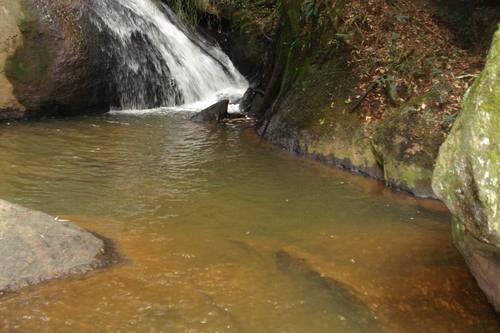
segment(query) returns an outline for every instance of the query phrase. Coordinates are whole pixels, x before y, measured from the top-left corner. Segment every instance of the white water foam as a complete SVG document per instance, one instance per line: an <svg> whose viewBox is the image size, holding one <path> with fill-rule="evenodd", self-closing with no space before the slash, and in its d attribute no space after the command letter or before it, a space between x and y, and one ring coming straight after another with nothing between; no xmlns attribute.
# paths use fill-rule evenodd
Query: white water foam
<svg viewBox="0 0 500 333"><path fill-rule="evenodd" d="M101 31L111 36L112 44L108 52L119 65L116 75L115 81L121 102L120 108L126 110L137 110L151 108L168 107L172 110L198 111L225 98L232 100L231 111L237 110L237 101L248 87L248 82L237 70L227 55L216 45L211 44L202 37L183 26L169 9L150 0L93 0L92 5L94 17L93 21Z"/></svg>

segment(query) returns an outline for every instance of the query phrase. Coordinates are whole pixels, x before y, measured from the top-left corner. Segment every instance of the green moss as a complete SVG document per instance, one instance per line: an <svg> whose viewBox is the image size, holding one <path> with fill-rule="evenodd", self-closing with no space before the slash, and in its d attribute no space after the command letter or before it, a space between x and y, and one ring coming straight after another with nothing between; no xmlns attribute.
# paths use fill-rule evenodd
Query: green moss
<svg viewBox="0 0 500 333"><path fill-rule="evenodd" d="M18 49L12 56L7 59L5 71L8 78L15 86L19 84L37 86L43 84L43 79L51 62L51 55L37 26L38 22L32 17L26 9L24 9L24 17L19 24L19 28L23 36L23 46Z"/></svg>
<svg viewBox="0 0 500 333"><path fill-rule="evenodd" d="M389 185L392 186L409 191L420 197L432 197L434 196L431 185L433 169L424 168L414 164L401 162L395 159L385 159L383 164L384 166L384 178Z"/></svg>
<svg viewBox="0 0 500 333"><path fill-rule="evenodd" d="M448 89L443 86L439 86L427 93L419 96L405 104L387 111L385 116L374 129L373 140L374 149L382 162L384 169L386 182L390 185L405 189L419 196L434 197L432 186L432 176L439 149L445 138L448 119L442 113L435 110L434 106L442 100Z"/></svg>
<svg viewBox="0 0 500 333"><path fill-rule="evenodd" d="M357 83L348 64L349 50L341 43L330 43L336 38L335 15L340 15L343 2L336 2L340 6L329 12L332 16L322 20L323 27L309 31L303 27L308 24L304 17L302 1L289 0L282 3L282 26L275 61L275 75L266 90L267 104L263 104L263 109L271 120L267 137L271 142L280 144L288 149L308 155L377 177L382 177L381 169L373 152L371 141L366 135L361 115L355 112L350 112L345 102L353 88Z"/></svg>
<svg viewBox="0 0 500 333"><path fill-rule="evenodd" d="M423 168L433 170L435 161L437 157L439 148L444 141L446 132L442 129L447 126L443 114L435 110L433 106L442 98L444 88L440 87L435 89L412 100L400 107L387 111L388 115L378 123L373 136L374 143L379 154L383 155L388 159L392 159Z"/></svg>
<svg viewBox="0 0 500 333"><path fill-rule="evenodd" d="M452 212L468 232L476 238L494 245L500 248L500 217L498 213L498 193L500 193L499 165L500 137L500 82L500 28L495 36L485 69L465 97L463 105L463 110L452 131L440 150L439 156L433 178L433 186L438 196L445 202Z"/></svg>
<svg viewBox="0 0 500 333"><path fill-rule="evenodd" d="M443 142L455 115L443 112L443 106L453 89L443 80L430 91L418 95L404 104L397 106L401 102L394 84L388 86L387 92L394 105L390 109L371 114L373 122L366 121L363 107L350 111L348 102L359 86L366 86L365 79L361 85L358 65L352 65L352 34L341 20L345 2L336 0L337 8L321 7L325 0L305 1L286 0L281 2L280 31L276 48L273 71L267 83L265 96L261 105L262 124L261 131L268 140L300 153L308 154L327 161L344 160L350 169L384 170L384 178L388 184L407 190L419 196L435 197L431 186L432 174L439 148ZM383 119L376 119L381 114Z"/></svg>

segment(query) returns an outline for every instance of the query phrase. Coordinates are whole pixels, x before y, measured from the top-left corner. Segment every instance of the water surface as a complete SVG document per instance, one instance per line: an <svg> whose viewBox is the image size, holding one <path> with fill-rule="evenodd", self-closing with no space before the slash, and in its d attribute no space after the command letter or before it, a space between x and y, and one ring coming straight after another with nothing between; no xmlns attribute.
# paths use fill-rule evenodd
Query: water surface
<svg viewBox="0 0 500 333"><path fill-rule="evenodd" d="M500 322L478 288L459 254L451 243L448 212L435 202L418 201L410 196L391 192L377 182L343 172L330 167L283 153L260 142L248 125L235 123L216 127L190 123L182 113L116 115L0 124L0 197L57 216L63 216L114 241L124 260L118 265L86 275L30 287L0 300L0 330L8 332L374 332L499 332Z"/></svg>

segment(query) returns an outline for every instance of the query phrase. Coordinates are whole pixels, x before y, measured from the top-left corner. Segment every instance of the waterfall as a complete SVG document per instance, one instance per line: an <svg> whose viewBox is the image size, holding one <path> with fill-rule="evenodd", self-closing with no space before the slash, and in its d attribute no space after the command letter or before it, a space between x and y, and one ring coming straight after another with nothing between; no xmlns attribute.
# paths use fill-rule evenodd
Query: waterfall
<svg viewBox="0 0 500 333"><path fill-rule="evenodd" d="M105 58L109 65L112 78L112 88L117 94L117 107L123 109L140 109L188 104L204 106L208 103L217 101L221 95L236 94L242 95L248 84L244 77L238 72L229 58L220 48L184 26L168 7L152 0L89 0L89 7L90 22L98 29L100 38L106 39L100 42L101 57ZM192 104L197 102L202 104Z"/></svg>

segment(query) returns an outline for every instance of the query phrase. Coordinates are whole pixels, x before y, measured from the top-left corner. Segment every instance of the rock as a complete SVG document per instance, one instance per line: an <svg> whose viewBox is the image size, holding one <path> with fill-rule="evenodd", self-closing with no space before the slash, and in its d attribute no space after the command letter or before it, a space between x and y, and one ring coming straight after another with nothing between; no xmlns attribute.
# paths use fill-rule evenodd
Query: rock
<svg viewBox="0 0 500 333"><path fill-rule="evenodd" d="M278 267L282 270L302 274L307 280L316 281L319 285L332 294L334 300L338 303L340 308L346 311L341 314L351 321L361 324L360 331L365 331L368 326L371 332L382 332L375 318L377 314L370 307L370 303L363 299L364 295L360 293L350 285L345 283L329 270L324 262L297 247L287 246L275 253L275 259Z"/></svg>
<svg viewBox="0 0 500 333"><path fill-rule="evenodd" d="M282 147L288 151L307 156L320 161L378 179L384 179L384 171L375 155L371 140L366 138L363 128L352 113L331 112L332 118L331 122L339 126L327 126L328 130L321 133L316 133L308 128L309 124L309 119L304 120L303 118L308 118L312 112L294 113L287 111L300 106L298 100L285 101L277 114L273 116L269 122L263 124L258 132L268 142ZM304 103L308 103L316 100L312 98Z"/></svg>
<svg viewBox="0 0 500 333"><path fill-rule="evenodd" d="M109 93L108 85L107 64L99 58L100 50L94 38L98 33L85 14L89 10L87 2L72 0L0 0L0 120L17 118L76 114L107 111L113 97Z"/></svg>
<svg viewBox="0 0 500 333"><path fill-rule="evenodd" d="M387 116L375 126L372 141L373 150L379 162L383 167L385 183L390 187L400 189L411 193L418 197L436 199L432 186L432 177L434 166L440 147L445 139L446 131L435 130L435 123L422 116L419 107L423 104L428 105L427 111L433 114L439 112L431 106L437 104L444 95L447 88L439 86L433 88L430 92L423 94L399 107L392 108L386 111Z"/></svg>
<svg viewBox="0 0 500 333"><path fill-rule="evenodd" d="M104 258L105 250L104 241L85 231L68 221L63 221L43 213L32 210L0 200L0 293L14 291L23 287L70 274L81 273L103 266L106 262Z"/></svg>
<svg viewBox="0 0 500 333"><path fill-rule="evenodd" d="M231 120L235 120L246 119L248 118L243 114L239 113L229 113L227 119Z"/></svg>
<svg viewBox="0 0 500 333"><path fill-rule="evenodd" d="M242 98L240 104L240 111L244 114L251 116L258 116L260 105L263 99L264 92L260 89L253 88L249 88L245 93Z"/></svg>
<svg viewBox="0 0 500 333"><path fill-rule="evenodd" d="M301 9L299 2L291 1L280 6L280 27L274 48L274 66L267 79L262 79L263 96L248 91L240 105L242 112L252 114L258 119L259 132L267 142L278 145L289 151L306 156L384 181L388 187L409 192L419 197L435 198L431 184L435 159L446 134L440 125L441 119L431 120L417 109L423 104L434 105L441 95L441 89L427 93L413 96L402 105L395 103L382 111L385 116L375 120L371 116L365 117L363 107L356 111L351 108L354 93L361 81L346 52L340 52L334 57L325 58L319 67L311 64L324 57L322 53L329 47L321 44L320 40L330 40L329 34L339 28L334 26L343 19L334 16L343 14L349 2L339 1L330 12L332 19L321 32L312 34L319 44L304 53L294 48L292 44L280 41L299 40L303 37L303 26L298 19ZM433 115L438 113L429 107L428 112Z"/></svg>
<svg viewBox="0 0 500 333"><path fill-rule="evenodd" d="M14 94L12 84L5 75L4 70L7 59L12 56L15 52L22 44L22 39L21 32L18 26L18 22L23 16L21 5L19 1L0 0L0 31L0 119L5 118L14 118L22 115L25 110L23 105L21 105Z"/></svg>
<svg viewBox="0 0 500 333"><path fill-rule="evenodd" d="M201 123L204 122L219 122L224 119L229 117L228 110L229 100L222 100L200 112L191 118L192 121Z"/></svg>
<svg viewBox="0 0 500 333"><path fill-rule="evenodd" d="M245 114L248 114L251 108L252 103L256 95L254 89L250 87L247 90L244 94L241 101L240 100L240 105L239 107L241 112Z"/></svg>
<svg viewBox="0 0 500 333"><path fill-rule="evenodd" d="M496 309L500 312L500 219L498 210L500 189L500 137L500 29L496 34L483 72L464 98L463 110L446 141L441 148L433 177L433 188L438 197L444 201L454 216L453 233L455 243L463 255L478 283Z"/></svg>

